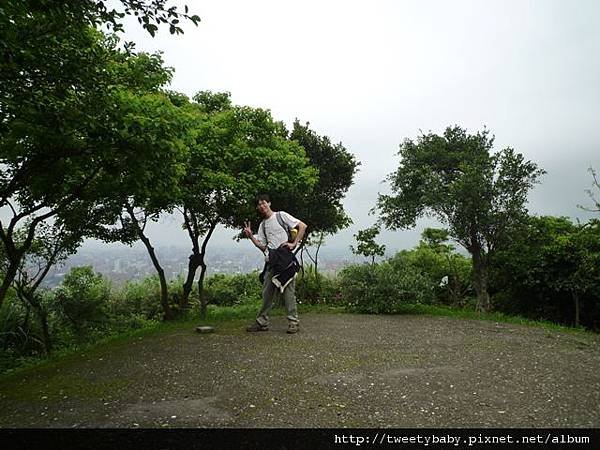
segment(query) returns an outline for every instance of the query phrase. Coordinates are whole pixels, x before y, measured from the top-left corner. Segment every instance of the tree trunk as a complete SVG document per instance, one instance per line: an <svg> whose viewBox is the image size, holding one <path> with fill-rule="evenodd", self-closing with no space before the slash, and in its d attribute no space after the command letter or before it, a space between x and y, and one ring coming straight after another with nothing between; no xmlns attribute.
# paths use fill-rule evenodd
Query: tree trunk
<svg viewBox="0 0 600 450"><path fill-rule="evenodd" d="M200 276L198 282L198 293L200 301L200 316L201 320L206 319L207 306L207 302L206 298L204 294L203 285L207 266L204 261L204 255L202 255L202 261L200 265L201 269Z"/></svg>
<svg viewBox="0 0 600 450"><path fill-rule="evenodd" d="M148 237L146 237L135 216L133 208L129 204L126 208L133 224L135 224L135 228L138 236L145 246L148 252L152 262L158 274L160 285L160 300L163 311L163 320L170 320L174 319L174 314L169 305L168 288L164 271L159 262L155 250L152 246Z"/></svg>
<svg viewBox="0 0 600 450"><path fill-rule="evenodd" d="M487 288L488 276L487 269L487 265L485 261L485 258L480 249L476 249L472 254L472 258L474 275L474 285L477 295L477 304L476 309L480 312L488 312L491 308L491 304L489 294Z"/></svg>
<svg viewBox="0 0 600 450"><path fill-rule="evenodd" d="M4 298L5 298L8 291L17 274L18 268L20 261L14 265L12 262L10 263L0 286L0 307L2 306Z"/></svg>
<svg viewBox="0 0 600 450"><path fill-rule="evenodd" d="M52 341L50 336L47 318L47 312L43 308L39 302L29 299L29 301L34 311L42 329L42 338L45 352L48 356L52 350Z"/></svg>
<svg viewBox="0 0 600 450"><path fill-rule="evenodd" d="M203 321L206 317L207 305L207 301L204 295L204 280L206 272L207 267L205 261L205 257L206 253L207 245L217 225L217 222L212 223L205 236L201 247L201 251L199 257L199 261L201 269L200 276L198 282L198 292L200 303L200 317Z"/></svg>
<svg viewBox="0 0 600 450"><path fill-rule="evenodd" d="M574 301L575 311L575 326L578 327L580 323L580 301L579 296L577 292L573 291L572 296Z"/></svg>
<svg viewBox="0 0 600 450"><path fill-rule="evenodd" d="M142 231L138 229L139 236L146 247L155 268L158 274L160 283L160 300L163 311L164 320L171 320L175 317L169 305L168 292L168 287L164 271L158 260L155 250L150 243L149 239L144 235Z"/></svg>
<svg viewBox="0 0 600 450"><path fill-rule="evenodd" d="M29 305L25 305L27 306L26 315L21 326L22 329L25 330L28 328L29 320L30 316L31 308Z"/></svg>
<svg viewBox="0 0 600 450"><path fill-rule="evenodd" d="M189 304L189 297L193 287L193 284L196 272L198 268L201 264L201 258L199 254L193 254L189 256L188 269L186 280L183 286L183 294L180 303L181 310L184 311L188 308Z"/></svg>
<svg viewBox="0 0 600 450"><path fill-rule="evenodd" d="M321 287L319 274L318 269L318 254L323 241L323 233L322 233L319 239L317 247L315 253L314 263L315 265L315 276L318 289L320 290Z"/></svg>
<svg viewBox="0 0 600 450"><path fill-rule="evenodd" d="M302 278L304 278L304 250L305 252L304 246L301 250L300 255L300 265L302 272Z"/></svg>
<svg viewBox="0 0 600 450"><path fill-rule="evenodd" d="M448 300L451 305L455 306L459 306L458 293L459 282L458 279L458 275L452 260L448 254L445 254L448 265L449 270L448 283Z"/></svg>
<svg viewBox="0 0 600 450"><path fill-rule="evenodd" d="M45 353L48 355L52 352L52 340L50 336L47 318L47 313L44 309L39 300L37 300L34 293L25 289L23 285L18 283L15 288L18 298L32 309L42 329L42 341ZM29 307L28 309L27 316L29 316Z"/></svg>

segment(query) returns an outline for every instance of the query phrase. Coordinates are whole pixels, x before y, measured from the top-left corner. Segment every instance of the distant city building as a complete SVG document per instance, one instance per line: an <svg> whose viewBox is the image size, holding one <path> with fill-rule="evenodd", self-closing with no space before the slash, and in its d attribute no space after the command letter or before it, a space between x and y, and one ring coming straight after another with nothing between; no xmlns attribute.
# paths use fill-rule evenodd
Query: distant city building
<svg viewBox="0 0 600 450"><path fill-rule="evenodd" d="M77 254L71 256L61 265L54 267L46 278L45 285L51 288L59 285L71 268L81 266L92 266L95 272L100 273L115 284L120 285L130 280L140 280L156 274L155 269L145 249L125 246L115 248L109 246L91 249L81 248ZM218 273L231 274L248 273L257 270L262 270L263 260L259 252L253 247L233 246L229 247L213 247L212 251L208 253L206 259L208 276ZM172 246L157 248L157 254L161 265L170 278L184 277L187 272L187 265L189 257L189 250L185 248ZM324 273L335 274L349 263L356 262L356 258L352 256L346 251L322 248L319 257L319 269ZM310 262L305 259L305 265Z"/></svg>

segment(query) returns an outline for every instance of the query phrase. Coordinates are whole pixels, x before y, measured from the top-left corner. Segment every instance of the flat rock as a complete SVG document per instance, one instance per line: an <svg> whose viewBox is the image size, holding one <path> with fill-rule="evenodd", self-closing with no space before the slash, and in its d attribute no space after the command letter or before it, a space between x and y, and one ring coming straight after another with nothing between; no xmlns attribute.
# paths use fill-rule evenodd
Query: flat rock
<svg viewBox="0 0 600 450"><path fill-rule="evenodd" d="M210 333L214 332L214 327L208 326L199 326L195 328L198 333Z"/></svg>

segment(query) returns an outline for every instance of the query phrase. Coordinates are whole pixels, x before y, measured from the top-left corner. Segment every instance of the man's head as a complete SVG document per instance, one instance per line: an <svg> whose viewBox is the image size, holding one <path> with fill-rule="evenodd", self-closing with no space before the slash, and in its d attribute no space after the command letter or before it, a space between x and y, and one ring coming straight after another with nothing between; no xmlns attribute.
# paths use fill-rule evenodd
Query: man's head
<svg viewBox="0 0 600 450"><path fill-rule="evenodd" d="M269 195L265 194L259 194L255 200L255 204L256 208L260 215L264 217L268 217L272 213L271 208L271 203Z"/></svg>

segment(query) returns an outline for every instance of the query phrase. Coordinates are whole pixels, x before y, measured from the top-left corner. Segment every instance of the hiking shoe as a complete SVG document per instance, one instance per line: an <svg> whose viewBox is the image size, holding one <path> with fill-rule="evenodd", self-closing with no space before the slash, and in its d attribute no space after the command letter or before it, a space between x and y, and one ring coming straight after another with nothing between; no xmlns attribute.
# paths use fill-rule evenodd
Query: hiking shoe
<svg viewBox="0 0 600 450"><path fill-rule="evenodd" d="M299 330L299 328L298 323L294 322L290 322L288 326L287 333L290 334L294 334L298 332Z"/></svg>
<svg viewBox="0 0 600 450"><path fill-rule="evenodd" d="M247 332L251 332L268 331L268 329L269 329L267 325L261 325L257 322L252 323L254 324L248 326L246 329Z"/></svg>

